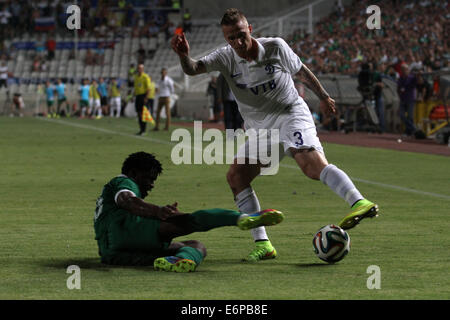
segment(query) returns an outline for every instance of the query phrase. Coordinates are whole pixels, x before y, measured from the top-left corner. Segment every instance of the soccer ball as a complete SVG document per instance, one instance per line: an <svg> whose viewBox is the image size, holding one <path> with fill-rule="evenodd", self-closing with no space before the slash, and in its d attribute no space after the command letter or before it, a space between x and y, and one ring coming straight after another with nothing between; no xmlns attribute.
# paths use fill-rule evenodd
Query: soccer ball
<svg viewBox="0 0 450 320"><path fill-rule="evenodd" d="M333 263L337 262L341 260L347 255L350 250L350 238L347 232L341 228L335 225L331 224L321 228L315 235L313 239L313 243L314 249L316 254L320 259L329 263Z"/></svg>

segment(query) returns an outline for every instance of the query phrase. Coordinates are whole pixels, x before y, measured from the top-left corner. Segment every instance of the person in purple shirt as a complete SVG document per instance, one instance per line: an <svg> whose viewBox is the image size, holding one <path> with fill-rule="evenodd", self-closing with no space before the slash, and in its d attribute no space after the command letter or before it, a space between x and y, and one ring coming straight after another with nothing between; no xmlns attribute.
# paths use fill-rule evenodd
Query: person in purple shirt
<svg viewBox="0 0 450 320"><path fill-rule="evenodd" d="M408 65L403 64L401 68L402 72L400 77L397 82L397 91L400 99L399 112L400 117L403 122L405 126L405 134L409 136L414 134L416 130L413 119L415 102L416 94L416 89L417 79L415 74L410 73Z"/></svg>

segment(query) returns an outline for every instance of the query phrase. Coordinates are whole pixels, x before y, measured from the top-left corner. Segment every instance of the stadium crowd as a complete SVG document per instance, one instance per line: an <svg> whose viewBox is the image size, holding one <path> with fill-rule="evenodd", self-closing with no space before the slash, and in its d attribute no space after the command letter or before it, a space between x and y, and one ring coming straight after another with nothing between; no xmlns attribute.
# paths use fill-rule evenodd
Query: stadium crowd
<svg viewBox="0 0 450 320"><path fill-rule="evenodd" d="M449 5L447 1L411 0L374 1L362 0L353 2L353 5L345 8L336 6L334 12L321 20L315 26L315 35L309 35L303 30L298 30L288 37L288 41L296 53L311 67L312 71L319 75L333 73L354 75L358 74L362 62L367 62L378 66L378 70L388 75L398 76L401 70L400 65L405 62L412 69L419 69L425 72L429 72L449 67L450 51L450 25L448 21L450 17ZM377 3L381 9L381 29L375 30L369 30L366 26L366 21L369 16L366 12L366 7Z"/></svg>

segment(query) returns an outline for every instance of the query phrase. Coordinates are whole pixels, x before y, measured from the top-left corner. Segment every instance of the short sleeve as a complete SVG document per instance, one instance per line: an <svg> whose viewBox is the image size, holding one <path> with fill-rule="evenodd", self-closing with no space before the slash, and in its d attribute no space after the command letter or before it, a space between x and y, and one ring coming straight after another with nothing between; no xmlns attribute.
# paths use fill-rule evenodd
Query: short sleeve
<svg viewBox="0 0 450 320"><path fill-rule="evenodd" d="M225 70L226 66L225 48L221 48L216 50L204 57L200 59L204 64L208 73L215 71L219 71L221 72Z"/></svg>
<svg viewBox="0 0 450 320"><path fill-rule="evenodd" d="M140 197L140 193L139 188L135 182L128 178L123 177L119 177L115 179L114 178L114 183L112 183L112 192L114 195L114 201L116 202L119 194L125 191L129 191L129 192L133 193L134 196L139 197Z"/></svg>
<svg viewBox="0 0 450 320"><path fill-rule="evenodd" d="M298 73L302 67L302 63L300 58L283 39L279 38L280 48L281 52L280 54L282 61L281 61L283 65L292 75Z"/></svg>

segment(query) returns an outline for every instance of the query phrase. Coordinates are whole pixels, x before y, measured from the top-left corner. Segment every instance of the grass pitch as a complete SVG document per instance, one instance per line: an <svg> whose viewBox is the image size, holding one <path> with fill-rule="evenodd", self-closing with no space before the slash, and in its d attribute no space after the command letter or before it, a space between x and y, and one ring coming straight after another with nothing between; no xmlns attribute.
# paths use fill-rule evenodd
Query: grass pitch
<svg viewBox="0 0 450 320"><path fill-rule="evenodd" d="M156 272L150 267L113 267L100 264L94 237L93 218L96 199L105 183L120 172L122 162L128 154L142 150L156 154L165 170L156 183L156 187L146 200L161 205L178 201L180 210L188 212L203 208L236 208L225 178L228 165L174 165L169 157L174 143L167 132L152 133L143 137L136 137L137 125L132 119L69 120L18 119L0 118L0 167L1 177L0 200L0 299L240 299L450 299L449 265L450 261L450 162L448 157L376 149L324 144L328 160L349 173L362 193L380 205L380 218L366 220L349 232L352 243L351 253L336 265L327 265L316 257L312 248L312 236L321 226L339 221L348 211L347 204L320 182L307 179L291 159L285 158L277 176L259 176L253 184L263 208L275 208L284 212L286 217L282 224L266 229L279 254L277 259L246 265L240 261L253 247L250 233L231 227L191 235L180 239L198 239L208 247L208 256L194 274L179 274ZM66 283L69 275L66 271L69 265L78 265L81 270L81 290L68 290ZM368 269L372 265L379 266L381 273L381 289L367 289Z"/></svg>

